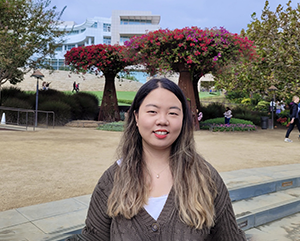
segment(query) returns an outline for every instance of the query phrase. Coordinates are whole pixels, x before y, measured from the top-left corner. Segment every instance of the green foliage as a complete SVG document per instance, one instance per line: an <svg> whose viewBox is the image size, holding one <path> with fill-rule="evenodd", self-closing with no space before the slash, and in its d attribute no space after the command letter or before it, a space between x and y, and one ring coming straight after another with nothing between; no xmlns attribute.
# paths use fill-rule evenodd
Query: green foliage
<svg viewBox="0 0 300 241"><path fill-rule="evenodd" d="M285 6L279 4L275 11L270 11L269 1L265 1L265 5L260 18L257 17L255 13L252 16L253 21L248 26L246 33L250 40L254 41L260 58L257 62L251 63L238 73L238 79L242 84L244 89L251 89L251 88L262 91L266 91L272 84L280 90L276 92L276 95L280 97L288 97L291 93L295 93L300 86L299 71L300 73L300 60L299 55L300 51L299 47L300 31L300 11L299 4L297 4L296 8L292 8L291 1L288 1Z"/></svg>
<svg viewBox="0 0 300 241"><path fill-rule="evenodd" d="M249 98L243 98L241 102L241 104L246 105L250 105L251 103L251 99Z"/></svg>
<svg viewBox="0 0 300 241"><path fill-rule="evenodd" d="M213 131L214 132L222 132L227 131L225 132L232 131L254 131L256 130L256 126L250 121L248 121L236 118L231 118L230 123L230 125L226 124L224 124L224 118L217 118L213 119L210 119L203 122L200 122L200 129L209 130Z"/></svg>
<svg viewBox="0 0 300 241"><path fill-rule="evenodd" d="M4 106L7 107L17 108L24 109L31 109L31 105L26 101L18 98L16 97L7 97L3 103ZM19 112L19 114L15 111L9 111L5 110L6 120L7 123L12 123L14 124L18 122L18 124L25 124L26 122L26 113L22 112ZM31 113L29 113L27 117L29 123L33 123L33 114Z"/></svg>
<svg viewBox="0 0 300 241"><path fill-rule="evenodd" d="M62 125L71 120L84 119L93 120L97 118L98 112L99 102L97 97L93 94L81 92L72 95L52 89L45 91L39 91L38 108L40 110L51 111L55 112L56 125ZM14 107L35 110L36 92L26 92L16 88L4 88L3 92L5 100L3 103L4 106L9 107ZM45 121L45 114L39 113L39 121ZM49 121L50 121L52 117L49 117ZM13 98L9 96L15 96Z"/></svg>
<svg viewBox="0 0 300 241"><path fill-rule="evenodd" d="M8 81L13 84L17 83L23 80L23 75L30 70L42 66L45 58L50 55L55 53L55 49L60 42L61 44L65 32L58 29L57 24L58 26L61 13L56 11L56 7L50 8L50 0L29 1L25 0L6 0L0 2L0 51L1 55L0 62L0 85ZM31 58L34 53L38 53L35 58Z"/></svg>
<svg viewBox="0 0 300 241"><path fill-rule="evenodd" d="M55 115L55 124L58 125L63 125L70 121L71 119L71 107L67 104L61 101L51 100L39 104L39 110L50 111L54 111ZM40 112L38 116L39 120L39 121L44 122L46 117L45 114L41 113ZM50 119L51 121L51 116Z"/></svg>
<svg viewBox="0 0 300 241"><path fill-rule="evenodd" d="M120 132L124 130L124 122L120 121L119 122L115 122L107 123L102 125L97 128L99 130L112 131L116 131Z"/></svg>
<svg viewBox="0 0 300 241"><path fill-rule="evenodd" d="M201 108L200 110L203 114L203 120L211 119L216 118L222 116L225 111L225 108L223 104L217 103L211 103L207 106L201 106Z"/></svg>
<svg viewBox="0 0 300 241"><path fill-rule="evenodd" d="M97 117L98 107L99 105L97 97L93 95L86 93L79 93L81 92L71 96L77 101L75 102L79 104L80 112L80 116L77 118L82 120L87 119L96 119Z"/></svg>
<svg viewBox="0 0 300 241"><path fill-rule="evenodd" d="M269 106L269 102L262 100L263 101L259 101L255 107L256 110L264 111L268 111Z"/></svg>
<svg viewBox="0 0 300 241"><path fill-rule="evenodd" d="M236 118L231 118L230 120L230 124L244 124L248 125L246 124L254 125L254 123L250 121L242 119ZM209 119L205 121L204 121L200 123L207 124L224 124L224 118L216 118L212 119Z"/></svg>

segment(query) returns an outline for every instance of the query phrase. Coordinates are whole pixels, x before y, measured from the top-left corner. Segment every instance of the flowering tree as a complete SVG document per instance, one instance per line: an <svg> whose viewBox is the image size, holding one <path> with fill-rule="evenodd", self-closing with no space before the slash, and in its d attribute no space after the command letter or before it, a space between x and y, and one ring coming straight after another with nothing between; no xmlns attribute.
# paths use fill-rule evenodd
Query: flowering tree
<svg viewBox="0 0 300 241"><path fill-rule="evenodd" d="M197 84L200 77L206 73L211 72L213 73L223 68L230 61L235 61L242 57L247 57L252 58L255 54L255 50L253 44L247 38L243 38L236 34L232 34L223 28L217 29L216 28L203 30L196 27L188 28L170 30L159 30L140 36L131 38L125 45L129 48L130 57L133 57L136 61L144 64L151 75L158 71L174 71L180 73L178 84L185 94L190 104L190 107L194 118L195 128L198 129L196 109L196 98L200 104L197 87Z"/></svg>
<svg viewBox="0 0 300 241"><path fill-rule="evenodd" d="M88 71L94 72L97 76L101 70L105 77L105 85L104 90L103 97L98 118L98 120L107 121L120 121L120 115L117 100L115 85L115 78L116 74L122 70L125 66L129 65L129 60L125 60L123 57L125 46L113 45L100 44L98 45L84 46L73 48L65 54L65 58L66 64L70 65L74 71L79 71L84 73Z"/></svg>

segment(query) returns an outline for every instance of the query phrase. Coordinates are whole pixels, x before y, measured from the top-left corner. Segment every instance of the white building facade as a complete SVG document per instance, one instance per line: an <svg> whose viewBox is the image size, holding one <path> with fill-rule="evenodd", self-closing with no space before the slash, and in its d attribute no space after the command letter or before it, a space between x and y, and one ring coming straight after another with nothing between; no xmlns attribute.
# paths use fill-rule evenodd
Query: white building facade
<svg viewBox="0 0 300 241"><path fill-rule="evenodd" d="M57 70L65 68L64 61L64 56L66 52L74 47L94 45L95 44L112 44L110 45L118 44L122 45L133 36L138 36L148 32L157 30L159 29L160 15L154 15L149 11L129 11L117 10L112 12L112 18L105 18L99 17L89 18L83 23L78 25L72 21L61 23L60 28L67 30L68 34L63 44L56 49L54 58L48 59L49 62L53 68Z"/></svg>

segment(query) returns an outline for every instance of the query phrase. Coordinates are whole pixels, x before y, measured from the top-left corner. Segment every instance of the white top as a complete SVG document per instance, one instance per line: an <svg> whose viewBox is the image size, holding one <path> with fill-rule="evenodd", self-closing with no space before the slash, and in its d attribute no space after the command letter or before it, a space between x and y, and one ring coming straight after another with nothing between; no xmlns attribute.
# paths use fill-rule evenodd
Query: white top
<svg viewBox="0 0 300 241"><path fill-rule="evenodd" d="M168 195L162 195L164 196L156 197L150 197L148 200L148 204L144 206L145 210L156 220L157 220L165 204L168 197Z"/></svg>
<svg viewBox="0 0 300 241"><path fill-rule="evenodd" d="M166 202L168 195L162 195L164 196L156 197L150 197L148 200L148 205L147 203L144 207L145 209L148 213L150 215L156 220L157 220ZM117 159L117 164L120 166L122 160L120 158L118 161Z"/></svg>

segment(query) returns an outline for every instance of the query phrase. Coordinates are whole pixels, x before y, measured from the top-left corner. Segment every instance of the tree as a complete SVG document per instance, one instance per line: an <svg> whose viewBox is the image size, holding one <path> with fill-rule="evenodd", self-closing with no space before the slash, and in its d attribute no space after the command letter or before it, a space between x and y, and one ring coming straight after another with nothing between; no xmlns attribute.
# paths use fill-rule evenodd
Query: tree
<svg viewBox="0 0 300 241"><path fill-rule="evenodd" d="M223 28L217 29L216 28L203 30L196 27L171 30L159 30L140 36L131 38L131 40L125 44L131 52L129 56L134 58L138 62L143 63L152 75L156 71L174 71L180 73L179 80L179 85L189 101L196 129L199 129L196 110L197 109L196 100L200 105L197 87L199 78L203 75L209 72L214 72L218 69L222 69L230 61L235 61L242 57L253 56L255 51L251 41L236 34L232 34Z"/></svg>
<svg viewBox="0 0 300 241"><path fill-rule="evenodd" d="M60 31L57 26L59 20L62 13L56 12L56 7L49 8L50 0L35 0L30 1L26 0L6 0L4 1L0 1L0 81L0 104L1 102L1 85L8 81L12 84L15 84L22 81L24 77L24 74L38 67L42 67L46 57L54 53L55 49L62 39L65 33L64 31Z"/></svg>
<svg viewBox="0 0 300 241"><path fill-rule="evenodd" d="M242 86L250 91L256 91L264 92L272 85L276 86L279 90L276 95L283 97L289 96L293 93L300 92L300 77L299 79L300 68L300 5L293 9L290 1L286 4L286 8L279 4L274 12L270 10L269 1L266 1L260 19L257 18L255 13L252 14L253 21L248 25L248 28L244 34L248 36L254 42L257 47L257 52L260 57L256 62L251 63L246 63L236 66L231 70L230 77L233 82L240 83L236 87Z"/></svg>
<svg viewBox="0 0 300 241"><path fill-rule="evenodd" d="M123 56L125 48L124 46L114 45L99 44L97 45L85 46L81 47L73 48L65 54L65 58L66 64L70 65L74 71L87 72L94 72L97 76L101 70L105 77L105 84L102 102L101 105L98 120L105 121L120 121L120 115L117 100L115 85L115 78L118 72L124 69L130 62L130 60L125 60Z"/></svg>

